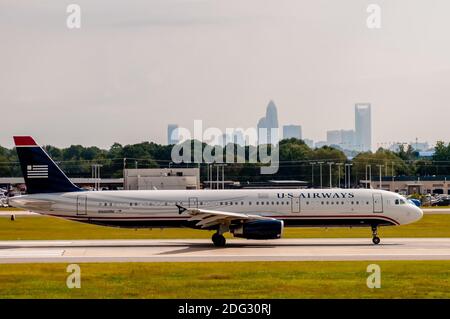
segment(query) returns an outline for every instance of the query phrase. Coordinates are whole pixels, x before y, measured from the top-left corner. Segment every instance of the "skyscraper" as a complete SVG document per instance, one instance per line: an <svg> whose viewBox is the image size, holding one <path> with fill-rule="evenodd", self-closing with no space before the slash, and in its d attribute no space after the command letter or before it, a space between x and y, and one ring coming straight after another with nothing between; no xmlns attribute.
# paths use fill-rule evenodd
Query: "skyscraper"
<svg viewBox="0 0 450 319"><path fill-rule="evenodd" d="M371 151L372 147L372 142L371 111L371 103L357 103L355 106L355 150L360 151L366 152L367 151Z"/></svg>
<svg viewBox="0 0 450 319"><path fill-rule="evenodd" d="M284 125L283 128L283 139L287 139L291 138L302 139L302 129L300 125Z"/></svg>
<svg viewBox="0 0 450 319"><path fill-rule="evenodd" d="M353 130L346 130L340 129L342 130L335 130L327 131L327 144L330 145L336 145L346 150L354 150L355 148L354 143L354 139L355 131Z"/></svg>
<svg viewBox="0 0 450 319"><path fill-rule="evenodd" d="M278 127L278 122L277 109L275 103L271 100L268 105L266 109L266 115L258 121L257 127L258 131L258 144L267 144L269 143L274 144L278 144L278 136L272 136L272 129L278 130L279 126Z"/></svg>
<svg viewBox="0 0 450 319"><path fill-rule="evenodd" d="M168 125L167 134L168 134L167 137L168 145L171 145L176 144L179 142L179 138L178 125L176 124L170 124Z"/></svg>

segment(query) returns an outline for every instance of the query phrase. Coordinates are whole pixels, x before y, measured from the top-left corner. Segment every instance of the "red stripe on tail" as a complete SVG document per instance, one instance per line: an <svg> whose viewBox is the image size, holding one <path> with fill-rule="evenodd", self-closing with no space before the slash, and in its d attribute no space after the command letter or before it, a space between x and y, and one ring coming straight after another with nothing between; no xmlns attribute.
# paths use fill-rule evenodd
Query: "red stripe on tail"
<svg viewBox="0 0 450 319"><path fill-rule="evenodd" d="M16 146L37 146L36 142L34 140L31 136L14 136L14 141Z"/></svg>

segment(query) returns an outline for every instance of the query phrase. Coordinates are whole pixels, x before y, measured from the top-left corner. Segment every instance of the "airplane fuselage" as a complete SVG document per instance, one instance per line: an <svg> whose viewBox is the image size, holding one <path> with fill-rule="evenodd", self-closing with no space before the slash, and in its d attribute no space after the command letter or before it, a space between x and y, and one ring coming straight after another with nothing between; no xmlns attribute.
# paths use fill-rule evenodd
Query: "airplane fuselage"
<svg viewBox="0 0 450 319"><path fill-rule="evenodd" d="M111 226L136 228L169 227L189 227L196 228L196 222L191 220L190 215L181 213L177 205L185 207L259 215L275 218L284 222L284 226L337 227L387 226L408 224L420 219L423 214L420 209L396 193L379 190L365 189L260 189L256 190L156 190L124 191L91 191L26 195L11 198L10 202L13 206L27 209L41 214L50 215L83 222Z"/></svg>

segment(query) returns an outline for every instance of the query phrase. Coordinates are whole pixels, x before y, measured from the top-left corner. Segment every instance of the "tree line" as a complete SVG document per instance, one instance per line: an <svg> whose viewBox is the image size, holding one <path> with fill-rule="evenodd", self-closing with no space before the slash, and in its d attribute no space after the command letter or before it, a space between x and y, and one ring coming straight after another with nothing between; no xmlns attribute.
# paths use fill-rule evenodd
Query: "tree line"
<svg viewBox="0 0 450 319"><path fill-rule="evenodd" d="M320 166L322 166L322 180L323 186L328 186L330 165L327 163L331 163L332 183L337 186L339 176L344 179L345 164L352 164L350 169L352 184L365 178L366 173L370 167L373 177L379 177L380 167L382 176L405 176L450 175L450 143L438 142L435 148L435 154L430 158L420 158L418 152L410 145L401 147L395 152L380 148L375 152L368 152L360 153L349 160L343 151L335 147L326 146L319 148L310 148L302 140L294 139L284 139L276 146L267 146L270 152L278 152L279 156L278 169L277 173L272 175L264 175L260 174L261 163L251 163L247 160L252 152L259 152L258 148L254 146L227 145L234 148L234 163L227 163L225 170L226 179L244 182L258 182L270 180L299 180L311 182L314 177L314 186L320 186ZM185 163L177 164L172 162L172 145L163 145L151 142L143 142L135 144L123 145L115 142L108 150L95 147L85 147L81 145L72 145L66 148L59 148L49 145L43 147L66 173L70 177L91 177L92 164L101 164L101 178L108 178L122 177L124 168L200 167L202 179L207 177L207 166L203 163ZM5 177L22 176L15 149L8 149L0 146L0 176ZM215 147L214 152L224 153L222 147ZM210 146L202 143L202 150ZM189 145L193 145L194 141L185 141ZM245 153L244 159L239 157Z"/></svg>

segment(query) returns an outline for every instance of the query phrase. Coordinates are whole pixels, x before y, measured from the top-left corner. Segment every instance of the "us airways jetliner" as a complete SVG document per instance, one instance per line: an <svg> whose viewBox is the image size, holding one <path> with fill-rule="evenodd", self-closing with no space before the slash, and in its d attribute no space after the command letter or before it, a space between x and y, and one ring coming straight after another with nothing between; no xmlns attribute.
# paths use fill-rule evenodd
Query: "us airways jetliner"
<svg viewBox="0 0 450 319"><path fill-rule="evenodd" d="M234 190L192 190L84 191L73 184L40 146L30 136L18 136L14 138L28 194L11 198L9 203L13 206L30 210L42 214L65 218L76 221L109 226L137 228L186 227L215 231L212 240L215 246L225 246L224 233L230 232L236 237L251 239L272 239L281 238L284 226L330 227L371 227L374 245L380 242L377 232L379 226L401 225L418 221L423 215L422 210L395 193L380 190L362 189L300 189Z"/></svg>

